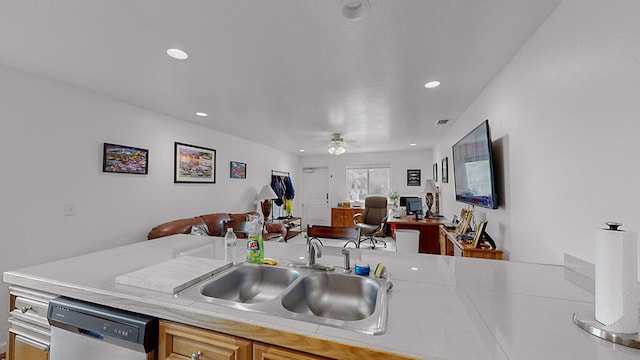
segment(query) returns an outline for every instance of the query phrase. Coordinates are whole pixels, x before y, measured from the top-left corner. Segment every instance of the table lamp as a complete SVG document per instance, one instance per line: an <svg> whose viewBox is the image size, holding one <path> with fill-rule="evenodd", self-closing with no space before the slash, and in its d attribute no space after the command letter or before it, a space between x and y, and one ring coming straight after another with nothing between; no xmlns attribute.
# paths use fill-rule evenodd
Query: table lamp
<svg viewBox="0 0 640 360"><path fill-rule="evenodd" d="M265 185L259 193L258 198L261 202L261 207L264 218L264 222L266 223L271 212L272 204L272 200L279 198L269 185Z"/></svg>
<svg viewBox="0 0 640 360"><path fill-rule="evenodd" d="M439 215L439 197L438 188L434 180L429 179L425 181L425 188L424 190L426 194L425 199L426 199L426 203L428 210L428 214L431 214L431 209L433 205L435 199L436 209L434 215Z"/></svg>

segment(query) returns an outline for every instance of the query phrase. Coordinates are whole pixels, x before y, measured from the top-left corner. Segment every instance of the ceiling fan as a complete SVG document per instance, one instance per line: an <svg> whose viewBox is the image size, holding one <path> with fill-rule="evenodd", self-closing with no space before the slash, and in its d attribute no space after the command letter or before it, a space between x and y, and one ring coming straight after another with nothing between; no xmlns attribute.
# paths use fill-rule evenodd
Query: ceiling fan
<svg viewBox="0 0 640 360"><path fill-rule="evenodd" d="M332 136L331 142L329 144L328 152L333 155L339 155L343 154L346 150L347 144L344 139L343 139L339 133L334 133Z"/></svg>

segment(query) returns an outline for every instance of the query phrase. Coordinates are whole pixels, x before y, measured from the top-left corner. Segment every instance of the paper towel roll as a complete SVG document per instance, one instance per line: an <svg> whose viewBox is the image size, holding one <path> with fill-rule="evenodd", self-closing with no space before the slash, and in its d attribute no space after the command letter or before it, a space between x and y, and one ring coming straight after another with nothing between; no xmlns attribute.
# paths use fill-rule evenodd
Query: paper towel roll
<svg viewBox="0 0 640 360"><path fill-rule="evenodd" d="M604 329L617 333L630 334L638 332L638 324L637 247L637 233L634 232L600 229L596 231L595 258L595 319L604 325Z"/></svg>

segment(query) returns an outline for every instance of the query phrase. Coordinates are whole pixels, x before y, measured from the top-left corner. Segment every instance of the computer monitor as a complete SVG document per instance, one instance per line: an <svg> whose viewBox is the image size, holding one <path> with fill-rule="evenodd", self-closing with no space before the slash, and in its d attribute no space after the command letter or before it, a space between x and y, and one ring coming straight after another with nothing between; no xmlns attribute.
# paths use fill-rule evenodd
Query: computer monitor
<svg viewBox="0 0 640 360"><path fill-rule="evenodd" d="M407 215L415 215L415 220L420 220L419 215L423 214L422 199L418 198L411 198L407 200L406 205L406 211Z"/></svg>
<svg viewBox="0 0 640 360"><path fill-rule="evenodd" d="M419 197L415 197L411 196L412 197L406 196L401 196L399 199L399 206L402 207L406 207L407 200L412 199L420 199Z"/></svg>

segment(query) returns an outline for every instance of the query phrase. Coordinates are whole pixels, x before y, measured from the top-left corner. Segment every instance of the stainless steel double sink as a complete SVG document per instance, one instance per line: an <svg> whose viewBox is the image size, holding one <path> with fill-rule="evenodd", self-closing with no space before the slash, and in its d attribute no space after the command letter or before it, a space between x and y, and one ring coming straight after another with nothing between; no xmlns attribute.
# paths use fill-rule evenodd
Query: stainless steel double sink
<svg viewBox="0 0 640 360"><path fill-rule="evenodd" d="M177 295L198 301L209 302L238 309L257 312L370 334L382 334L386 329L390 284L387 278L377 278L303 268L297 268L244 263L235 266L224 272L191 287Z"/></svg>

